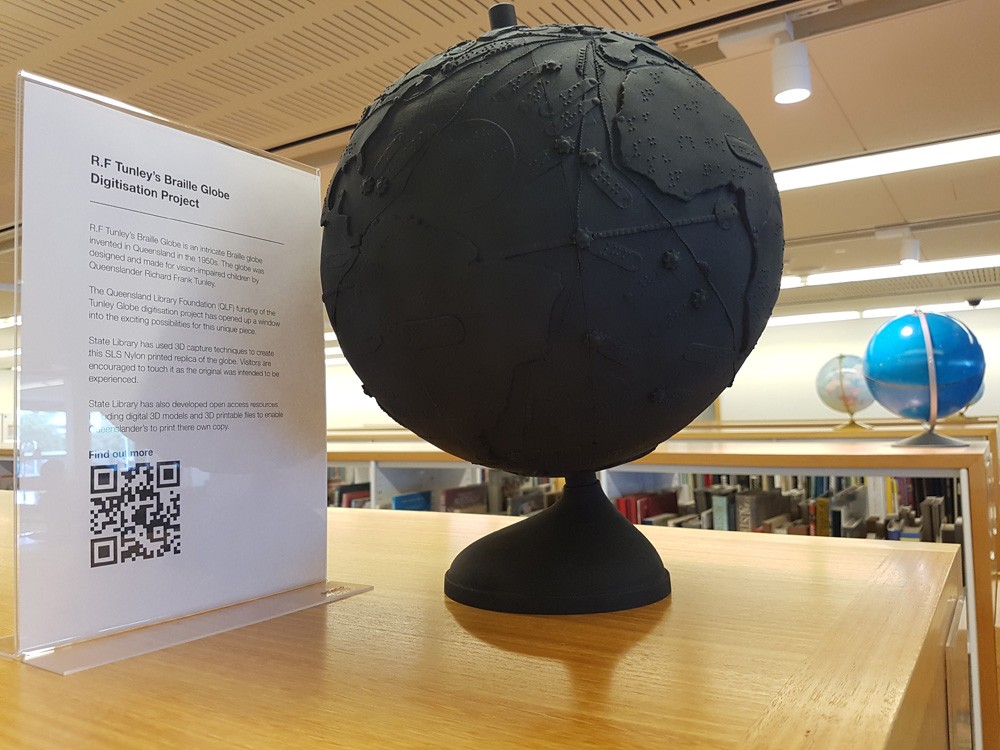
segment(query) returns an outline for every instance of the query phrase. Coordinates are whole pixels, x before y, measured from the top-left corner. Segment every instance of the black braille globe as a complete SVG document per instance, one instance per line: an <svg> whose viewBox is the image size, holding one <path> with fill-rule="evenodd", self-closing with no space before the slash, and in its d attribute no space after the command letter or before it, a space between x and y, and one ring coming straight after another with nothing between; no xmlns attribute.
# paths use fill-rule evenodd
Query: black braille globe
<svg viewBox="0 0 1000 750"><path fill-rule="evenodd" d="M330 186L323 215L322 281L325 304L344 354L370 394L390 417L447 452L477 464L529 475L560 476L623 464L647 453L699 415L728 386L756 342L778 297L783 239L779 200L771 170L743 119L700 75L641 36L591 27L500 28L434 56L399 79L365 110Z"/></svg>

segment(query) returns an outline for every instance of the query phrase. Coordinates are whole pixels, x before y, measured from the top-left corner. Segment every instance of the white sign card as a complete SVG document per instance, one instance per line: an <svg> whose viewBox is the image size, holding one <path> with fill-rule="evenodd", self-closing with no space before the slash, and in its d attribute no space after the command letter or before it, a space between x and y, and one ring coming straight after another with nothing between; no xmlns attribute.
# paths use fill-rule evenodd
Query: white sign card
<svg viewBox="0 0 1000 750"><path fill-rule="evenodd" d="M22 268L18 441L17 646L21 653L200 612L326 580L326 471L322 303L318 277L320 185L316 171L251 152L98 101L26 75L22 79Z"/></svg>

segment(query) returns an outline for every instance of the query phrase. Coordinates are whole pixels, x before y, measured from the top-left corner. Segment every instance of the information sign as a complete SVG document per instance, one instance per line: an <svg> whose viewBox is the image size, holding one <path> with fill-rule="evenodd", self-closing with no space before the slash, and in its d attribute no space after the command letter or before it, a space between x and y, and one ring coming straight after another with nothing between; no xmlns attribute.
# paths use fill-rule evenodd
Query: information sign
<svg viewBox="0 0 1000 750"><path fill-rule="evenodd" d="M22 76L20 370L18 391L17 548L17 648L24 653L267 596L325 580L326 524L323 334L319 282L319 183L316 171L230 145L106 103L33 76Z"/></svg>

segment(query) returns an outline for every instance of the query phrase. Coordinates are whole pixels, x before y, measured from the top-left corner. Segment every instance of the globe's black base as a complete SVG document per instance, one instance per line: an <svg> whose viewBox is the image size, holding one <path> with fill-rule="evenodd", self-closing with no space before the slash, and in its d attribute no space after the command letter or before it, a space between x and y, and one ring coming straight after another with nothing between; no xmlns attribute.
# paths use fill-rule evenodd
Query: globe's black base
<svg viewBox="0 0 1000 750"><path fill-rule="evenodd" d="M612 505L593 473L569 477L561 500L550 508L482 538L459 553L445 577L445 594L454 601L479 608L503 612L533 614L579 614L617 611L647 605L662 599L671 593L670 577L652 543Z"/></svg>

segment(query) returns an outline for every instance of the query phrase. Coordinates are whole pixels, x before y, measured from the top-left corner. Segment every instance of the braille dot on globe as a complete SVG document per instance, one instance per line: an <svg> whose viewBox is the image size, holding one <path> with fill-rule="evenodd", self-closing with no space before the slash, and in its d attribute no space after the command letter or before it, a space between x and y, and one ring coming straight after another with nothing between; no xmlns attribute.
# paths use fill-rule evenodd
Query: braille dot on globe
<svg viewBox="0 0 1000 750"><path fill-rule="evenodd" d="M365 110L329 188L323 218L322 276L325 302L342 350L370 394L391 418L442 449L471 462L524 474L559 476L622 464L647 453L699 415L731 382L762 332L777 297L782 265L783 235L779 201L771 170L742 117L700 75L641 36L591 27L501 28L436 55L404 75Z"/></svg>
<svg viewBox="0 0 1000 750"><path fill-rule="evenodd" d="M865 358L865 376L872 394L881 405L898 416L929 422L956 413L973 399L982 384L985 371L985 357L981 346L972 331L962 322L950 316L928 312L922 314L927 324L928 342L919 315L915 313L898 317L886 323L876 331L868 342ZM929 351L933 353L936 405L936 414L932 414Z"/></svg>

